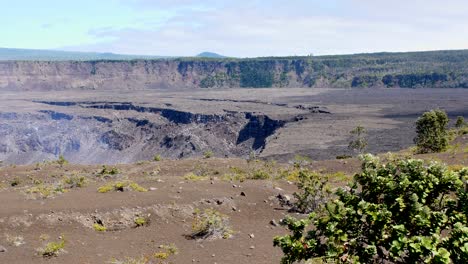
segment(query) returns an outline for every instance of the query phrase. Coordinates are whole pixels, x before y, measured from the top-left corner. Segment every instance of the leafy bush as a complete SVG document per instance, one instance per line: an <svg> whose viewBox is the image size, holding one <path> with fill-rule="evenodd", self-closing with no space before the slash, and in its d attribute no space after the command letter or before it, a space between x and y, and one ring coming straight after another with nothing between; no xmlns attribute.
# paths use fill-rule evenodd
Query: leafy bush
<svg viewBox="0 0 468 264"><path fill-rule="evenodd" d="M274 245L280 247L285 254L281 263L292 263L296 261L318 258L324 259L328 258L337 262L348 263L467 263L468 259L468 168L455 172L438 163L427 165L421 160L408 159L391 161L386 164L381 164L379 159L369 155L363 155L362 172L355 175L354 181L348 189L339 189L336 193L338 199L328 202L319 214L311 213L307 219L297 220L289 217L283 221L293 234L274 238Z"/></svg>
<svg viewBox="0 0 468 264"><path fill-rule="evenodd" d="M230 226L229 222L229 218L225 215L213 209L206 209L203 211L196 209L194 212L194 219L192 225L192 232L191 237L195 239L213 239L222 238L226 239L230 237L233 232Z"/></svg>
<svg viewBox="0 0 468 264"><path fill-rule="evenodd" d="M445 150L448 146L448 135L446 127L449 120L447 115L444 111L437 109L426 112L417 120L416 125L416 131L417 135L414 140L414 141L418 148L418 153L423 153L440 152Z"/></svg>
<svg viewBox="0 0 468 264"><path fill-rule="evenodd" d="M458 116L455 124L455 127L460 129L461 128L467 125L466 124L466 123L463 116Z"/></svg>
<svg viewBox="0 0 468 264"><path fill-rule="evenodd" d="M325 203L329 199L330 195L330 191L328 189L328 179L319 174L305 170L301 170L298 174L298 181L296 184L300 191L293 194L296 199L296 201L292 210L302 213L310 213L316 210L320 205Z"/></svg>

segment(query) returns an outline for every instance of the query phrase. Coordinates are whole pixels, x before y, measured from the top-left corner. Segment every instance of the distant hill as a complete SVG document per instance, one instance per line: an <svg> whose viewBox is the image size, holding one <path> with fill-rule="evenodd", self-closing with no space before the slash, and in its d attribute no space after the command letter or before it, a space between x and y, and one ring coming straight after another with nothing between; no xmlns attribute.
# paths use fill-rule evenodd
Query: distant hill
<svg viewBox="0 0 468 264"><path fill-rule="evenodd" d="M46 50L24 49L0 48L0 60L35 61L55 61L74 60L79 61L102 60L121 60L144 59L150 59L167 58L169 57L157 56L135 55L126 55L110 53L84 52L63 51L55 50Z"/></svg>
<svg viewBox="0 0 468 264"><path fill-rule="evenodd" d="M216 53L210 52L203 52L199 54L195 57L210 58L227 58L227 57Z"/></svg>

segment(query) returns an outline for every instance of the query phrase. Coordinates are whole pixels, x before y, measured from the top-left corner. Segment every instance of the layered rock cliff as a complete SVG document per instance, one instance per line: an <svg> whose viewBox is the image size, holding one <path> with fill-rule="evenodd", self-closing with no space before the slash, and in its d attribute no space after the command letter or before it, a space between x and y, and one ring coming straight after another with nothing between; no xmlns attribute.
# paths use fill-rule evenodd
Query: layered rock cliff
<svg viewBox="0 0 468 264"><path fill-rule="evenodd" d="M0 61L0 90L32 90L36 91L81 89L92 90L106 90L110 89L131 90L162 88L191 88L270 87L399 87L407 88L432 87L450 88L468 87L468 51L439 51L435 52L399 53L387 53L333 56L242 59L180 59L101 61Z"/></svg>

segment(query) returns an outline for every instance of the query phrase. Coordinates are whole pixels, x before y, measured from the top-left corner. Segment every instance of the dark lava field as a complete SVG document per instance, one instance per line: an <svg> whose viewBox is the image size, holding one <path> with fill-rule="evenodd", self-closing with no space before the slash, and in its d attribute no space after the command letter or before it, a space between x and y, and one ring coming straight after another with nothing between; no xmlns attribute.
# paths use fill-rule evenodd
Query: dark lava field
<svg viewBox="0 0 468 264"><path fill-rule="evenodd" d="M14 92L3 92L0 97L0 159L7 163L29 164L45 160L55 159L61 154L74 163L92 164L107 163L127 163L151 159L156 155L173 159L203 156L205 152L213 152L216 157L246 157L254 151L259 157L287 160L298 153L316 159L329 159L341 155L353 154L346 148L351 137L349 131L360 124L368 130L369 151L376 153L398 150L410 146L414 135L414 122L422 112L435 108L442 108L452 117L461 116L468 117L468 89L295 89L277 89L181 90L177 91L158 90L138 91L94 91Z"/></svg>

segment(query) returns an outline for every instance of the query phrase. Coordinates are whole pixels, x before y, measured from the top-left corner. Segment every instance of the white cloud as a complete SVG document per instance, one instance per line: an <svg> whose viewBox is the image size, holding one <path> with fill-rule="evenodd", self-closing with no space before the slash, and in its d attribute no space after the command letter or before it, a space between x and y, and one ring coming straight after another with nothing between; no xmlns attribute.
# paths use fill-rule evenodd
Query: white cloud
<svg viewBox="0 0 468 264"><path fill-rule="evenodd" d="M171 18L154 28L100 29L95 29L90 33L97 39L105 40L92 45L73 47L82 50L108 51L133 54L176 55L190 56L206 50L233 56L265 56L349 53L363 52L450 49L463 49L468 47L468 2L459 0L446 0L443 5L439 0L396 0L392 1L350 0L331 0L326 7L317 0L305 1L213 1L194 1L188 0L166 1L132 0L133 8L165 8L177 10Z"/></svg>

